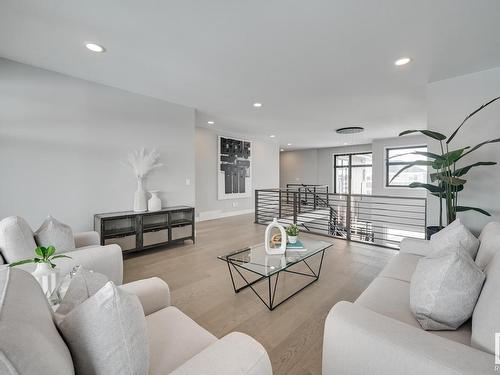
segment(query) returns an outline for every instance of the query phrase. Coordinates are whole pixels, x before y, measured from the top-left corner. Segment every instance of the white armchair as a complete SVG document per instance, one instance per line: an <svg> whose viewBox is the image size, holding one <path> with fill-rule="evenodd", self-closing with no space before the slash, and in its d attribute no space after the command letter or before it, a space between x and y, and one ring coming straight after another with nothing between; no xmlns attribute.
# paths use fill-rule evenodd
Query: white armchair
<svg viewBox="0 0 500 375"><path fill-rule="evenodd" d="M105 275L118 286L123 283L123 262L122 251L119 245L111 245L101 246L99 236L97 232L90 231L88 232L74 233L75 249L70 251L60 253L68 256L72 259L66 258L60 258L53 261L62 274L69 273L75 266L80 265L86 268L100 273ZM9 217L0 221L0 264L15 262L19 260L33 257L36 245L33 232L26 221L19 217ZM17 267L29 272L31 272L37 267L33 264L25 264Z"/></svg>
<svg viewBox="0 0 500 375"><path fill-rule="evenodd" d="M69 256L72 259L64 258L57 259L53 261L62 274L69 273L75 266L79 265L87 269L106 275L110 281L112 281L117 285L121 285L123 281L123 258L120 246L113 244L101 246L98 233L93 231L89 232L74 233L76 249L62 254ZM18 266L18 268L31 272L35 269L35 265L31 264Z"/></svg>

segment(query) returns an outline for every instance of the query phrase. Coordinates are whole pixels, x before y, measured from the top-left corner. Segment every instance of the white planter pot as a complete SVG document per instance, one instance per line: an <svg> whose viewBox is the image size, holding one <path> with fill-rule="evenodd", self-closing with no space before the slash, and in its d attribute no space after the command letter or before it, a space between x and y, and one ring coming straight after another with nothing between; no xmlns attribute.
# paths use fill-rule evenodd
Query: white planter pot
<svg viewBox="0 0 500 375"><path fill-rule="evenodd" d="M148 201L148 211L158 211L162 209L162 204L161 200L158 196L159 190L155 190L153 191L149 191L150 195L151 193L151 197Z"/></svg>
<svg viewBox="0 0 500 375"><path fill-rule="evenodd" d="M299 237L295 236L288 236L288 242L291 244L295 244L297 242L297 238Z"/></svg>
<svg viewBox="0 0 500 375"><path fill-rule="evenodd" d="M137 189L134 195L134 209L133 207L134 212L146 212L147 210L147 194L143 187L143 181L142 177L137 179L138 184Z"/></svg>
<svg viewBox="0 0 500 375"><path fill-rule="evenodd" d="M57 287L59 279L59 274L58 270L54 269L47 263L38 263L36 269L32 273L32 274L38 282L47 298L49 298Z"/></svg>

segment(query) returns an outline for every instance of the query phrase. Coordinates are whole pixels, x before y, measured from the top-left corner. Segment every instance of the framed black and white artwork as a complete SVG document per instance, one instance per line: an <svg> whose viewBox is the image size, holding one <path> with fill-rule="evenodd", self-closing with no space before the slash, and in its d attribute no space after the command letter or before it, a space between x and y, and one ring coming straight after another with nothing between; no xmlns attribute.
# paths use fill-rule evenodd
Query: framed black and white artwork
<svg viewBox="0 0 500 375"><path fill-rule="evenodd" d="M251 197L252 189L252 175L251 171L252 165L252 151L251 142L249 141L220 136L218 136L218 200L244 198Z"/></svg>

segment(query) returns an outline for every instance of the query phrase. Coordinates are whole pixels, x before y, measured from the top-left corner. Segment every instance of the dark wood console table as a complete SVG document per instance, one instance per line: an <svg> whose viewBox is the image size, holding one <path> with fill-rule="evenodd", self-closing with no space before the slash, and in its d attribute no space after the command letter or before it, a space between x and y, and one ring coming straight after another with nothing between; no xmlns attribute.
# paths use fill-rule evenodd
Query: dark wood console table
<svg viewBox="0 0 500 375"><path fill-rule="evenodd" d="M99 233L101 245L105 245L114 243L120 245L124 253L130 253L160 246L164 246L186 240L190 240L195 241L195 211L193 207L183 206L176 206L174 207L166 207L159 211L139 213L131 211L104 213L94 215L94 230Z"/></svg>

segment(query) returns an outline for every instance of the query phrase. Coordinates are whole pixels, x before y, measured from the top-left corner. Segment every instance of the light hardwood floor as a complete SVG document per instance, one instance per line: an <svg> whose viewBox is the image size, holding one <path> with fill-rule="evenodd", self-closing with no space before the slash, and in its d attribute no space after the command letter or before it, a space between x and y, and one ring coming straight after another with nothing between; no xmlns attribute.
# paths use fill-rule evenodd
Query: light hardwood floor
<svg viewBox="0 0 500 375"><path fill-rule="evenodd" d="M302 235L332 242L333 246L326 251L320 279L271 312L264 305L249 288L235 295L232 287L226 263L216 258L234 250L262 242L265 226L254 224L252 214L198 223L196 244L190 244L151 251L125 259L124 265L124 281L128 282L147 277L158 276L169 284L172 294L172 303L217 337L221 337L234 330L249 334L263 344L270 356L274 374L301 375L321 374L321 362L324 321L328 312L336 302L343 300L352 301L357 298L395 253L394 251L320 236ZM296 287L303 279L287 275L279 286L285 290Z"/></svg>

